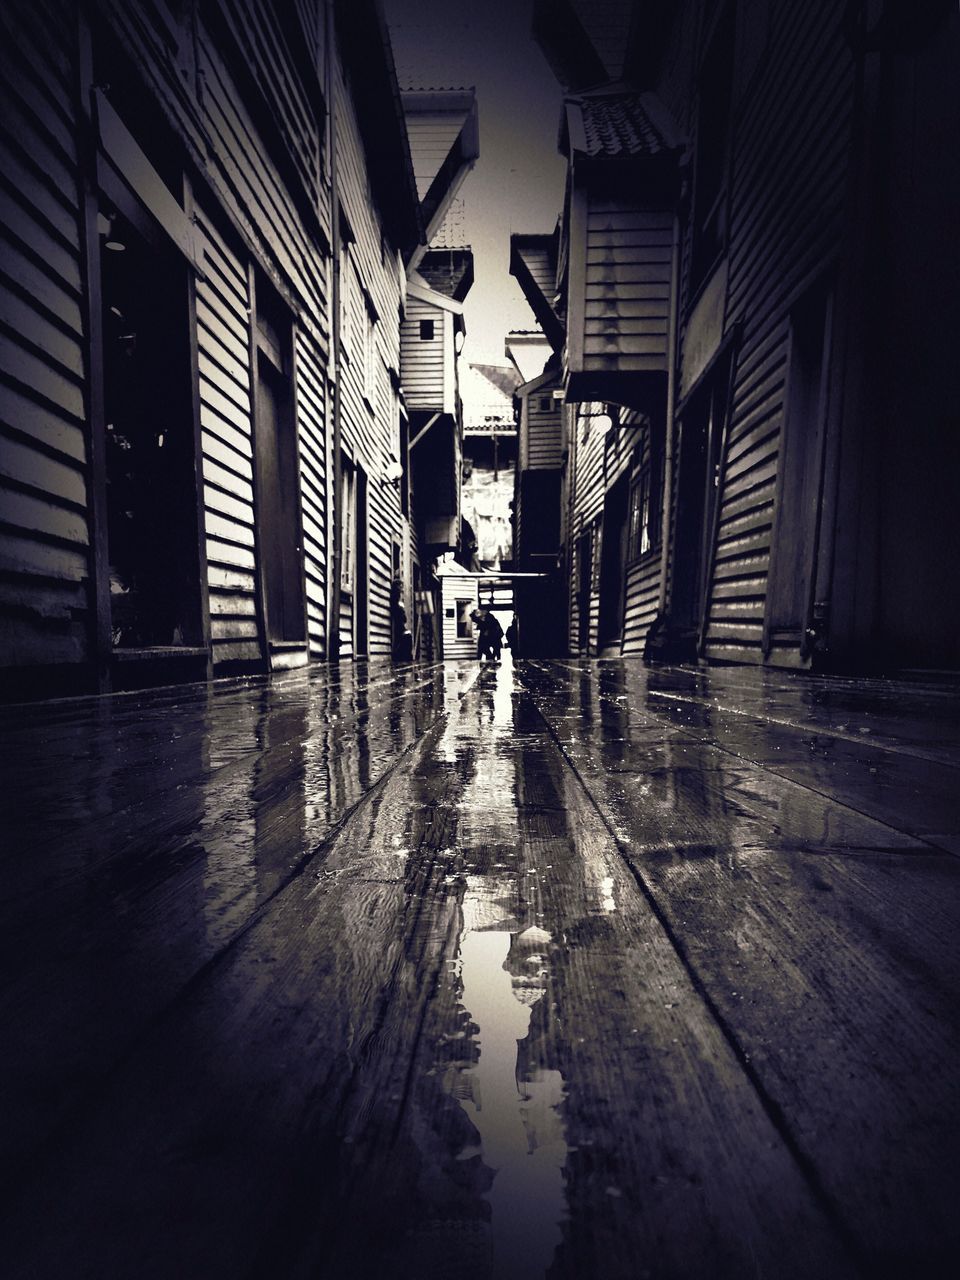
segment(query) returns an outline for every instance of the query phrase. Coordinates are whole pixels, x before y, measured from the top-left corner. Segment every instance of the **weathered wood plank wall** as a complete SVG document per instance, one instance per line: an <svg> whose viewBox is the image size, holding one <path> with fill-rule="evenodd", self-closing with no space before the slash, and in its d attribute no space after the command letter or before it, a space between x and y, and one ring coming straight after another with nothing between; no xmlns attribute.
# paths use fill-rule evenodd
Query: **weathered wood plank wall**
<svg viewBox="0 0 960 1280"><path fill-rule="evenodd" d="M392 549L395 541L403 545L410 536L396 487L379 483L388 460L399 457L399 408L394 388L399 385L400 355L399 314L405 291L405 274L399 254L386 237L380 215L372 199L362 137L350 85L341 61L336 59L334 83L339 199L353 238L340 265L353 273L349 286L350 316L342 337L340 376L341 431L344 450L369 471L367 592L368 636L360 638L359 649L373 656L389 657L392 647L391 618ZM345 653L344 643L347 615L344 601L340 618L341 655ZM350 628L357 626L351 614Z"/></svg>
<svg viewBox="0 0 960 1280"><path fill-rule="evenodd" d="M89 657L91 617L88 467L90 451L85 390L87 370L75 82L77 53L73 6L53 0L46 4L11 3L0 8L0 411L0 649L7 665L76 663Z"/></svg>
<svg viewBox="0 0 960 1280"><path fill-rule="evenodd" d="M743 337L734 380L732 414L720 465L722 478L712 580L707 587L705 654L714 659L762 662L763 622L786 386L790 308L828 263L841 238L853 91L853 63L839 28L842 10L826 2L802 6L776 6L768 12L742 15L736 42L730 183L728 271L724 331L742 321ZM660 86L674 114L693 129L691 88L680 81ZM676 27L674 40L695 47L685 22ZM684 298L689 307L690 239L687 235ZM674 61L683 64L684 54L677 49Z"/></svg>

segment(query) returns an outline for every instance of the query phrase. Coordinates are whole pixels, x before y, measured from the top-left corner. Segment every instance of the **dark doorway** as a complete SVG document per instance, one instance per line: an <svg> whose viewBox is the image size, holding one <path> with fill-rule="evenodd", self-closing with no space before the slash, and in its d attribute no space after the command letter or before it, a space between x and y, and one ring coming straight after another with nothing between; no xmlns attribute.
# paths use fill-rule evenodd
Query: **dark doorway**
<svg viewBox="0 0 960 1280"><path fill-rule="evenodd" d="M729 388L732 354L728 354L719 359L701 387L692 395L682 414L679 447L676 517L670 612L677 626L698 633L704 624L715 539L715 523L720 475L720 468L729 398Z"/></svg>
<svg viewBox="0 0 960 1280"><path fill-rule="evenodd" d="M577 599L578 621L578 650L582 653L588 652L590 640L590 616L591 588L593 568L592 561L592 530L588 530L577 539Z"/></svg>
<svg viewBox="0 0 960 1280"><path fill-rule="evenodd" d="M131 197L129 210L103 204L100 217L104 416L106 435L107 520L112 644L116 650L202 645L199 545L193 399L189 327L187 264Z"/></svg>
<svg viewBox="0 0 960 1280"><path fill-rule="evenodd" d="M598 649L619 643L622 635L624 606L626 541L628 504L628 477L625 473L607 492L604 503L603 524L601 543L600 586L598 633Z"/></svg>
<svg viewBox="0 0 960 1280"><path fill-rule="evenodd" d="M362 467L358 466L356 470L356 545L357 549L355 591L355 650L358 656L367 654L369 650L369 625L368 570L369 554L368 531L368 477Z"/></svg>
<svg viewBox="0 0 960 1280"><path fill-rule="evenodd" d="M292 387L292 342L290 321L264 281L257 279L257 370L256 423L258 532L264 602L264 617L268 644L303 642L306 636L302 549L300 543L299 469Z"/></svg>
<svg viewBox="0 0 960 1280"><path fill-rule="evenodd" d="M796 649L805 657L808 648L807 631L812 621L815 567L819 530L827 397L827 377L829 346L830 295L822 289L802 301L791 316L791 338L787 392L781 448L764 633L764 653L778 646Z"/></svg>

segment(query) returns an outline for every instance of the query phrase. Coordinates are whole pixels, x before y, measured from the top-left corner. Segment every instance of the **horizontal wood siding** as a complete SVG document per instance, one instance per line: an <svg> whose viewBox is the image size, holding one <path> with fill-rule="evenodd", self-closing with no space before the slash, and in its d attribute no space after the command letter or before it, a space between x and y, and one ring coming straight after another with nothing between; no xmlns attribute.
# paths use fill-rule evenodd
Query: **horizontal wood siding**
<svg viewBox="0 0 960 1280"><path fill-rule="evenodd" d="M604 496L604 464L605 438L596 430L588 430L585 418L576 418L571 435L571 454L573 458L573 491L569 543L575 565L578 542L582 534L592 527L594 521L602 515ZM580 613L575 571L570 576L571 619L570 636L570 648L575 654L579 648ZM596 653L597 617L600 597L592 591L589 653ZM594 574L594 584L598 577Z"/></svg>
<svg viewBox="0 0 960 1280"><path fill-rule="evenodd" d="M705 651L711 658L759 662L784 401L790 307L842 239L842 222L850 145L853 67L840 27L842 14L834 4L825 3L781 8L771 26L769 46L755 78L741 91L735 124L731 195L727 324L742 318L745 333L737 367L723 476L713 577L709 592Z"/></svg>
<svg viewBox="0 0 960 1280"><path fill-rule="evenodd" d="M296 366L297 372L297 402L307 621L310 656L315 659L326 657L327 633L327 585L333 568L330 557L330 481L326 352L304 329L297 332Z"/></svg>
<svg viewBox="0 0 960 1280"><path fill-rule="evenodd" d="M551 303L557 289L557 271L550 248L546 244L541 248L526 244L520 252L523 260L534 282L544 298Z"/></svg>
<svg viewBox="0 0 960 1280"><path fill-rule="evenodd" d="M561 401L553 401L551 389L533 393L527 399L527 436L524 469L552 470L560 467L562 455ZM545 412L541 407L541 400L548 401L550 406Z"/></svg>
<svg viewBox="0 0 960 1280"><path fill-rule="evenodd" d="M646 210L636 207L636 196L617 197L588 192L583 351L584 371L635 372L662 372L666 371L673 234L673 216L671 210Z"/></svg>
<svg viewBox="0 0 960 1280"><path fill-rule="evenodd" d="M657 610L661 578L661 548L657 537L652 548L640 557L626 564L626 578L624 626L622 648L623 656L634 656L642 653L647 630ZM638 423L636 437L637 442L632 475L636 475L644 465L651 468L651 484L653 493L659 491L657 479L653 474L655 463L651 455L651 434L647 425Z"/></svg>
<svg viewBox="0 0 960 1280"><path fill-rule="evenodd" d="M408 113L406 120L418 196L422 202L434 178L446 159L462 128L466 112L453 113L449 111L419 111Z"/></svg>
<svg viewBox="0 0 960 1280"><path fill-rule="evenodd" d="M472 579L463 580L444 578L442 585L442 650L444 659L459 658L475 658L477 653L477 637L457 638L457 599L470 600L471 608L476 607L478 599L476 580ZM447 616L450 609L454 610L454 617Z"/></svg>
<svg viewBox="0 0 960 1280"><path fill-rule="evenodd" d="M322 182L321 140L315 108L317 85L310 94L289 55L289 37L267 5L254 0L247 26L241 30L242 5L224 4L223 17L241 47L246 49L256 83L249 107L235 82L230 55L216 45L222 30L200 28L198 62L203 81L204 126L212 144L208 170L213 187L223 195L232 218L252 244L253 257L289 302L296 329L295 373L308 637L311 657L327 655L328 483L326 391L330 326L329 194ZM230 510L216 509L213 528L208 514L208 533L228 534L223 522L228 519L241 544L230 553L241 559L253 585L252 488L237 481ZM236 633L227 638L224 621L214 628L215 657L253 656L256 644L256 613L246 593L234 592L233 601L238 611L231 620ZM234 341L249 326L239 292L232 296ZM280 137L267 138L259 126L264 102L268 102ZM245 445L240 422L233 443L253 457L248 410ZM235 396L220 406L229 418L240 410ZM320 44L321 34L308 14L307 32ZM290 178L291 159L298 179Z"/></svg>
<svg viewBox="0 0 960 1280"><path fill-rule="evenodd" d="M0 664L8 666L81 662L90 655L90 526L88 514L86 369L75 91L76 45L74 6L53 0L43 4L16 1L0 6Z"/></svg>
<svg viewBox="0 0 960 1280"><path fill-rule="evenodd" d="M419 299L409 297L406 302L404 319L401 329L401 377L408 409L441 412L444 405L444 363L445 313L441 308ZM424 321L433 323L433 338L421 339L420 326Z"/></svg>
<svg viewBox="0 0 960 1280"><path fill-rule="evenodd" d="M339 196L353 236L345 261L356 277L351 282L352 319L341 345L340 391L342 443L347 454L367 475L368 558L366 567L368 600L368 652L371 657L390 657L392 650L391 584L393 576L392 543L403 545L406 529L397 486L381 484L388 460L399 457L399 407L390 381L399 379L401 358L399 313L405 290L405 275L397 250L391 246L372 196L363 142L353 99L342 66L336 59L335 102ZM375 315L373 369L369 379L364 374L362 350L367 311ZM346 633L341 630L341 652L343 656ZM443 328L437 323L438 342Z"/></svg>
<svg viewBox="0 0 960 1280"><path fill-rule="evenodd" d="M255 660L262 657L258 626L253 483L253 428L251 410L249 304L246 265L214 227L211 218L198 206L195 215L203 249L205 278L197 283L197 316L204 496L213 659L215 665L227 661Z"/></svg>

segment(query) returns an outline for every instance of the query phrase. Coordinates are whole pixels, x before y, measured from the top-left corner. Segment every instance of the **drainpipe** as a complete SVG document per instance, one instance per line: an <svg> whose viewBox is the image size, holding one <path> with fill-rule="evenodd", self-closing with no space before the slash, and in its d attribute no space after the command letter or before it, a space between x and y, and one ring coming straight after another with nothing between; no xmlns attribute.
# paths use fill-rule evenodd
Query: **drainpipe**
<svg viewBox="0 0 960 1280"><path fill-rule="evenodd" d="M668 576L670 561L670 538L672 526L674 453L674 427L676 396L677 335L679 319L680 231L679 213L675 213L673 221L673 234L670 293L670 311L668 325L668 373L665 420L663 503L661 534L662 542L658 610L662 616L666 611L668 595Z"/></svg>
<svg viewBox="0 0 960 1280"><path fill-rule="evenodd" d="M327 626L327 655L329 661L338 661L340 652L341 551L342 543L342 481L340 464L342 427L340 349L340 280L341 248L336 123L336 91L334 49L335 26L332 0L328 0L325 9L325 74L328 96L332 263L331 336L331 363L333 370L333 435L331 464L333 472L333 516L332 579L330 583Z"/></svg>

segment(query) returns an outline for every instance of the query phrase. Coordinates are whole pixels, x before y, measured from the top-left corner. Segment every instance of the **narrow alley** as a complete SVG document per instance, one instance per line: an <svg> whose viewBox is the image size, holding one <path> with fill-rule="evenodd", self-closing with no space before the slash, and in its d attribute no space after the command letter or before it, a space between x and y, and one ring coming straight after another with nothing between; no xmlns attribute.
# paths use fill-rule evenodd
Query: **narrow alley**
<svg viewBox="0 0 960 1280"><path fill-rule="evenodd" d="M8 1277L193 1277L630 1280L646 1277L933 1277L956 1273L960 1135L959 702L954 687L805 676L754 668L702 669L577 660L509 662L313 667L278 675L12 707L0 711L5 819L3 1018L13 1034L0 1061L4 1152L4 1274Z"/></svg>

